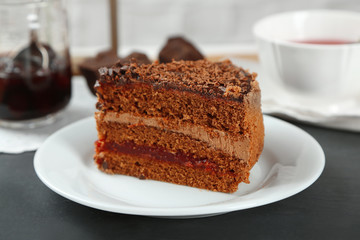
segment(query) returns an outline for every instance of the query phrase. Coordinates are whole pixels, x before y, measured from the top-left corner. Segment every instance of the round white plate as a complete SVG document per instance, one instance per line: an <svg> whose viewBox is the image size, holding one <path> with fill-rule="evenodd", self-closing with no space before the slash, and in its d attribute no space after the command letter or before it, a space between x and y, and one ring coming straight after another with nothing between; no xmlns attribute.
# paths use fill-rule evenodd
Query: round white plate
<svg viewBox="0 0 360 240"><path fill-rule="evenodd" d="M35 170L39 178L51 189L57 193L75 202L91 207L108 211L127 214L166 217L186 218L207 216L260 206L287 198L303 190L309 186L320 176L325 164L325 157L322 149L315 139L302 130L288 123L269 116L264 116L266 133L264 150L258 162L251 171L250 184L240 184L237 192L230 194L215 192L167 183L149 180L142 180L132 177L117 175L108 175L98 170L93 160L94 148L94 142L97 138L94 118L88 118L72 124L60 130L48 138L35 154L34 161Z"/></svg>

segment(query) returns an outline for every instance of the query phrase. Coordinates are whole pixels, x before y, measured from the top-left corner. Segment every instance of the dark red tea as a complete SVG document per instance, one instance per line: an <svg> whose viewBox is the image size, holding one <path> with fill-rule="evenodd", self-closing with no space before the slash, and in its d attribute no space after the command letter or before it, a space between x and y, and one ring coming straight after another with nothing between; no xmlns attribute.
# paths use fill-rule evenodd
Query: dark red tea
<svg viewBox="0 0 360 240"><path fill-rule="evenodd" d="M330 45L335 45L348 44L352 44L356 43L356 42L344 40L334 39L310 39L306 40L296 40L292 42L307 44L313 44Z"/></svg>
<svg viewBox="0 0 360 240"><path fill-rule="evenodd" d="M68 104L71 96L71 71L68 59L58 57L54 54L49 54L50 58L48 64L45 68L39 60L38 56L26 53L18 57L12 58L0 56L0 119L9 120L27 120L42 117L60 110Z"/></svg>

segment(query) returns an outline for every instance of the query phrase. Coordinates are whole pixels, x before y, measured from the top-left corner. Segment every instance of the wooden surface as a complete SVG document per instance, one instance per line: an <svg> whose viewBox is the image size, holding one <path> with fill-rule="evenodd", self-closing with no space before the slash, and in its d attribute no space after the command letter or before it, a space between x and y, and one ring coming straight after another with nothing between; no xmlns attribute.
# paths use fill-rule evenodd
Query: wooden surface
<svg viewBox="0 0 360 240"><path fill-rule="evenodd" d="M287 199L268 205L207 218L181 220L156 218L110 213L86 207L66 199L53 192L42 183L36 175L33 166L34 151L16 155L0 154L0 239L68 239L133 239L208 239L316 239L359 239L360 233L360 134L356 133L333 130L295 123L318 140L324 150L326 157L326 165L323 173L315 183L305 190Z"/></svg>

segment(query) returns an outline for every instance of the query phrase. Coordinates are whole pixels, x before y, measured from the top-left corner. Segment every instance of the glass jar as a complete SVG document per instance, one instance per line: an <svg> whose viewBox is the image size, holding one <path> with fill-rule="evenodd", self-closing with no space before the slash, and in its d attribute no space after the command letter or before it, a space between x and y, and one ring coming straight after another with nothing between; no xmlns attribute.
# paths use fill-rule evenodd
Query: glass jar
<svg viewBox="0 0 360 240"><path fill-rule="evenodd" d="M56 114L68 105L71 95L71 69L67 29L67 19L62 0L0 0L0 7L0 121L0 127L22 127L27 128L47 124L53 122Z"/></svg>

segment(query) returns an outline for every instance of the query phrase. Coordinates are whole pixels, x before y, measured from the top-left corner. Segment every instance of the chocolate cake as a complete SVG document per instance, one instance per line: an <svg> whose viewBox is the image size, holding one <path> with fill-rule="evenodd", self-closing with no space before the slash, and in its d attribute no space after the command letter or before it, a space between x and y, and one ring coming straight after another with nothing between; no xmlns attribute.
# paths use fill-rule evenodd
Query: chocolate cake
<svg viewBox="0 0 360 240"><path fill-rule="evenodd" d="M260 91L255 73L250 73L241 68L234 66L229 60L215 63L205 60L197 61L175 61L165 64L156 63L140 66L136 63L123 64L118 63L111 67L100 69L100 77L95 88L98 96L97 109L95 115L98 133L98 140L95 144L95 161L99 169L110 174L122 174L144 179L150 179L228 193L236 192L239 182L249 183L249 172L257 161L263 149L264 129L260 103Z"/></svg>
<svg viewBox="0 0 360 240"><path fill-rule="evenodd" d="M165 45L161 50L159 53L159 59L160 63L167 63L172 61L173 60L179 61L180 60L190 60L194 61L204 59L203 55L200 52L193 44L184 38L182 37L173 37L168 39L166 44Z"/></svg>

